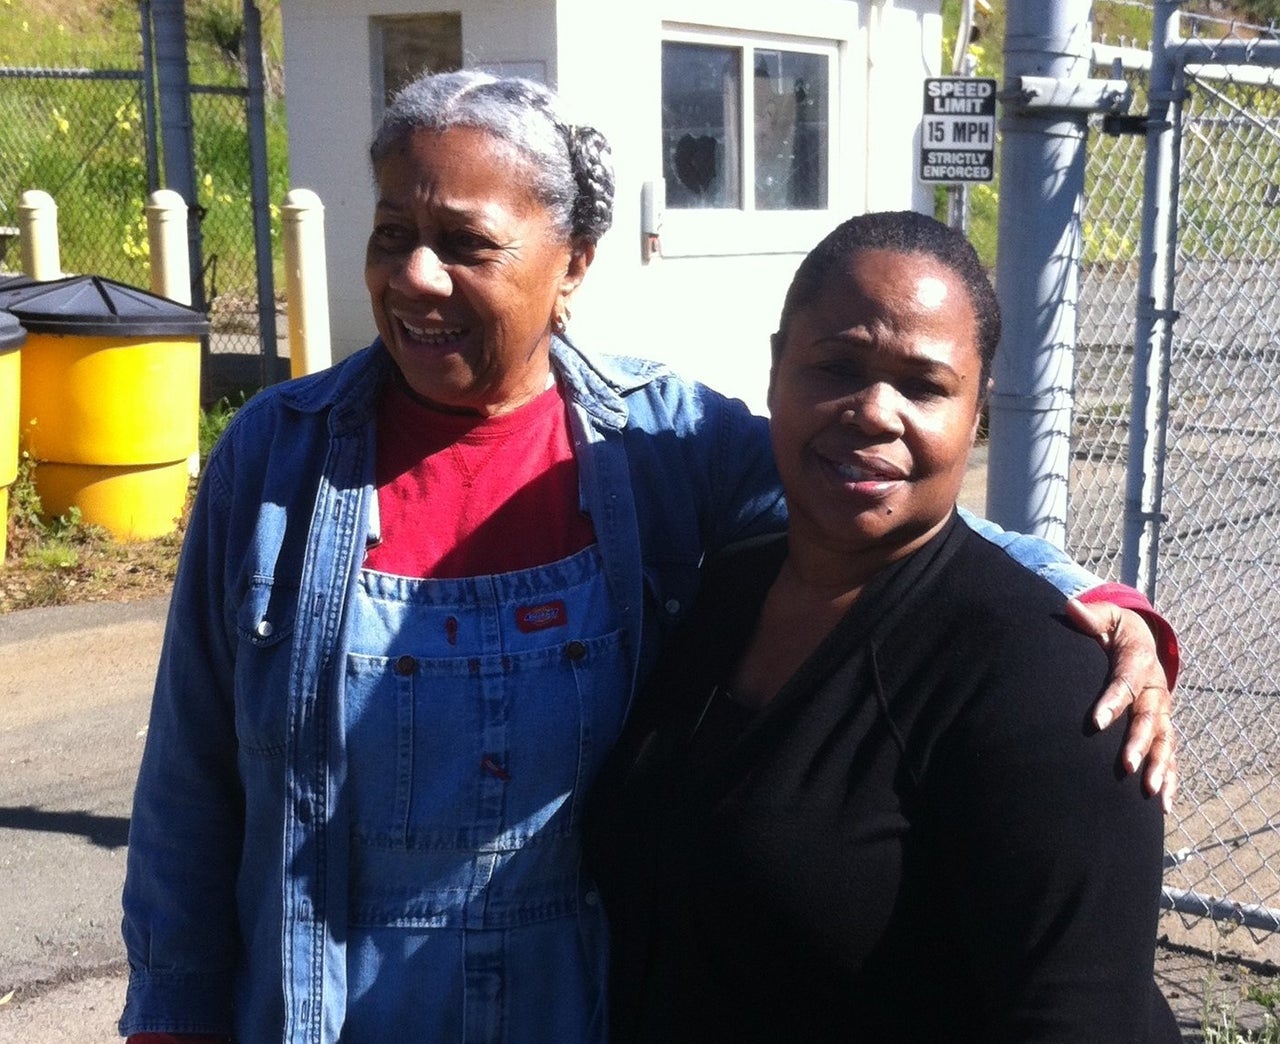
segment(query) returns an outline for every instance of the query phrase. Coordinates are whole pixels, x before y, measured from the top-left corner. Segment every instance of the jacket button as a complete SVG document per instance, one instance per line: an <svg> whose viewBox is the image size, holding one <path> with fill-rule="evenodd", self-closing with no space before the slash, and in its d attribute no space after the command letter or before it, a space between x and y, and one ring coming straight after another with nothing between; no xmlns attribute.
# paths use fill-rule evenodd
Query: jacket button
<svg viewBox="0 0 1280 1044"><path fill-rule="evenodd" d="M678 599L672 598L665 601L665 610L670 615L675 615L680 611L681 605Z"/></svg>
<svg viewBox="0 0 1280 1044"><path fill-rule="evenodd" d="M394 668L396 673L401 676L407 676L413 674L416 668L416 661L414 657L409 655L401 655L395 662Z"/></svg>
<svg viewBox="0 0 1280 1044"><path fill-rule="evenodd" d="M586 656L587 652L585 644L577 640L573 640L568 643L565 648L565 654L568 659L572 661L580 661Z"/></svg>
<svg viewBox="0 0 1280 1044"><path fill-rule="evenodd" d="M270 621L264 619L258 622L255 629L255 633L259 639L267 639L273 634L274 628Z"/></svg>

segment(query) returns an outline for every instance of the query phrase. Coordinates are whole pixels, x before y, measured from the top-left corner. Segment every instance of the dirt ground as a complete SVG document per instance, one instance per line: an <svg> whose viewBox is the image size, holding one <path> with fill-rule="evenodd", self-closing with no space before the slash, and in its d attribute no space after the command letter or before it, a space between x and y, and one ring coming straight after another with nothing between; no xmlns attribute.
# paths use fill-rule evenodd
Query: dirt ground
<svg viewBox="0 0 1280 1044"><path fill-rule="evenodd" d="M1157 947L1155 974L1157 983L1173 1010L1185 1042L1201 1042L1207 1040L1203 1027L1220 1030L1230 1026L1241 1032L1238 1036L1227 1040L1277 1039L1273 1037L1255 1038L1243 1034L1256 1034L1264 1028L1268 1015L1266 1007L1248 998L1250 988L1260 989L1269 996L1280 989L1280 967L1265 958L1258 960L1257 947L1250 943L1241 947L1247 954L1223 946L1216 954L1211 949L1171 940L1168 934L1163 934ZM1186 934L1175 915L1168 914L1162 919L1175 936ZM1199 934L1218 934L1217 930L1205 924Z"/></svg>

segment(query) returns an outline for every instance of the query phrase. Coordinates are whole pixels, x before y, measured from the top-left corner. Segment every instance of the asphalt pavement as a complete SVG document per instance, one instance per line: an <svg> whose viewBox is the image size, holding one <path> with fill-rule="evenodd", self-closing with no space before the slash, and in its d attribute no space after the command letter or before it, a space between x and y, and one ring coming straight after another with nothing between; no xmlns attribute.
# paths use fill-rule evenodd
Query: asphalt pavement
<svg viewBox="0 0 1280 1044"><path fill-rule="evenodd" d="M132 789L143 744L167 599L123 604L97 604L0 614L0 880L0 999L0 1044L97 1044L118 1040L115 1027L123 1000L126 964L120 937L120 901Z"/></svg>

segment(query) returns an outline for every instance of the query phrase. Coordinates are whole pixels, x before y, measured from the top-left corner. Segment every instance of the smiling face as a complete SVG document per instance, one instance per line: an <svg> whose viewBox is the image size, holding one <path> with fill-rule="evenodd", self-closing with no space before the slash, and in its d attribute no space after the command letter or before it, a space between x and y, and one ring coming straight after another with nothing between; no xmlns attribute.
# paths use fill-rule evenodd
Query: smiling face
<svg viewBox="0 0 1280 1044"><path fill-rule="evenodd" d="M975 312L963 284L949 268L925 254L861 248L827 276L819 294L791 317L784 344L776 344L769 396L773 445L789 508L792 553L815 552L872 571L922 545L947 519L958 494L978 424L981 368Z"/></svg>
<svg viewBox="0 0 1280 1044"><path fill-rule="evenodd" d="M459 126L442 132L415 130L379 164L377 174L379 197L367 249L365 275L377 330L412 391L442 408L493 414L513 410L546 389L549 372L549 347L553 317L562 313L591 261L591 246L574 249L530 190L526 160L487 132Z"/></svg>

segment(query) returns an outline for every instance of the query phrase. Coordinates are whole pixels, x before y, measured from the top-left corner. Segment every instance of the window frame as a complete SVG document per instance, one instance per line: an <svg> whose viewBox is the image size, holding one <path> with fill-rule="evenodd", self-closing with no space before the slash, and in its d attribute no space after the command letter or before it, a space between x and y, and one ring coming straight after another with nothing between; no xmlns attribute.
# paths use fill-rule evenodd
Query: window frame
<svg viewBox="0 0 1280 1044"><path fill-rule="evenodd" d="M747 29L663 23L660 44L685 43L734 49L738 53L742 206L727 208L685 208L666 206L661 235L663 256L671 257L750 255L805 252L834 225L836 214L847 215L851 180L847 166L846 108L841 99L850 40ZM753 55L757 50L815 54L828 59L826 207L819 209L755 209L755 141L754 126Z"/></svg>

